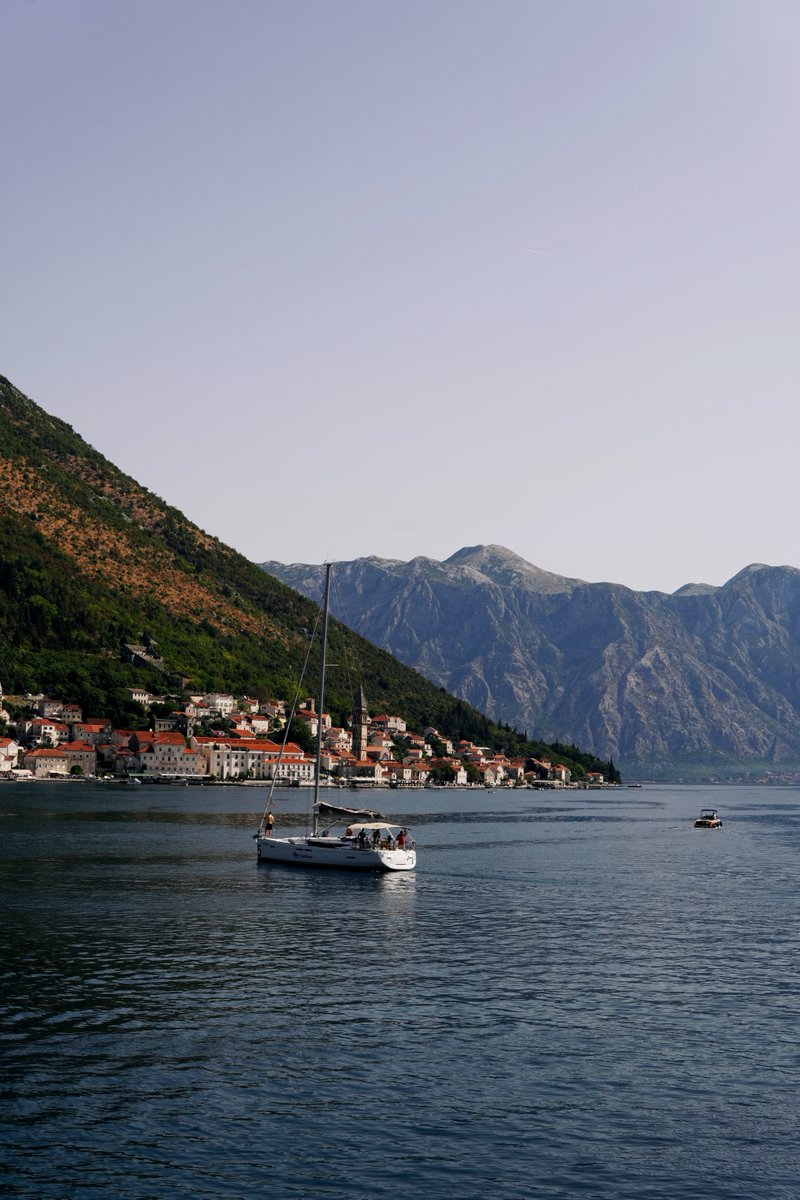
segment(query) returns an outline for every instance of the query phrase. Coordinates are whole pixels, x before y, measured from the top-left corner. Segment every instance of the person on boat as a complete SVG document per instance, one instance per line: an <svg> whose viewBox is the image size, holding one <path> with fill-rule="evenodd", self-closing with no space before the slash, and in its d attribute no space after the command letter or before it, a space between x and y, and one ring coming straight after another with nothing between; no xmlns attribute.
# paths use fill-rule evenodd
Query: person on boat
<svg viewBox="0 0 800 1200"><path fill-rule="evenodd" d="M367 836L365 830L362 828L359 833L358 840L359 848L363 849L366 845Z"/></svg>
<svg viewBox="0 0 800 1200"><path fill-rule="evenodd" d="M404 849L406 844L406 837L405 830L401 829L398 835L396 844L398 849Z"/></svg>
<svg viewBox="0 0 800 1200"><path fill-rule="evenodd" d="M376 828L373 832L372 839L372 843L373 849L378 848L380 841L380 829Z"/></svg>
<svg viewBox="0 0 800 1200"><path fill-rule="evenodd" d="M274 825L274 817L272 812L270 811L267 816L266 821L265 833L267 837L272 836Z"/></svg>

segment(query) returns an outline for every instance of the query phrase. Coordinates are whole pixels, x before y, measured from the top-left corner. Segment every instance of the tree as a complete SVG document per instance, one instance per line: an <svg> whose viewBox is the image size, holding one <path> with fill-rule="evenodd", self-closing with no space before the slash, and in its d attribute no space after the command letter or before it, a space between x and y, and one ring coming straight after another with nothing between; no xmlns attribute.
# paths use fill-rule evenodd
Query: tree
<svg viewBox="0 0 800 1200"><path fill-rule="evenodd" d="M456 772L453 766L449 763L443 762L438 762L432 767L430 773L430 778L432 782L442 784L453 783L456 778Z"/></svg>
<svg viewBox="0 0 800 1200"><path fill-rule="evenodd" d="M199 720L195 726L195 734L202 736L211 736L228 735L232 728L230 720L222 717L218 715L206 716Z"/></svg>
<svg viewBox="0 0 800 1200"><path fill-rule="evenodd" d="M308 725L303 721L297 718L293 718L289 725L287 742L293 742L300 746L304 753L310 756L314 755L316 751L316 742Z"/></svg>

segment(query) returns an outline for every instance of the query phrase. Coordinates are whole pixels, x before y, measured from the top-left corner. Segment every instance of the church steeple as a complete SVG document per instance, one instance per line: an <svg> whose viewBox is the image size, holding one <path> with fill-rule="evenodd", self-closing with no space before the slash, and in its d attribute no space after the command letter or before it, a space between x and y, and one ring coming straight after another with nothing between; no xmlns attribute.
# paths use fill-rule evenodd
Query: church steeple
<svg viewBox="0 0 800 1200"><path fill-rule="evenodd" d="M352 728L352 752L356 759L364 758L368 741L368 730L369 718L365 694L362 687L359 687L353 697Z"/></svg>

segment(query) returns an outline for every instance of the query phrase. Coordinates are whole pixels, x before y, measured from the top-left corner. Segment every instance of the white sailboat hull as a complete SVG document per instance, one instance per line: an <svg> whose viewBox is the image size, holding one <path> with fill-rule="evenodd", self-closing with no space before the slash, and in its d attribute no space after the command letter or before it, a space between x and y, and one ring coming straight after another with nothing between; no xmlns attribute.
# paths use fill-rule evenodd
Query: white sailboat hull
<svg viewBox="0 0 800 1200"><path fill-rule="evenodd" d="M413 870L416 866L416 850L412 848L391 849L371 846L360 847L350 839L318 836L314 837L301 836L286 838L259 836L257 840L257 851L259 861L307 867L333 868L360 871L392 871Z"/></svg>

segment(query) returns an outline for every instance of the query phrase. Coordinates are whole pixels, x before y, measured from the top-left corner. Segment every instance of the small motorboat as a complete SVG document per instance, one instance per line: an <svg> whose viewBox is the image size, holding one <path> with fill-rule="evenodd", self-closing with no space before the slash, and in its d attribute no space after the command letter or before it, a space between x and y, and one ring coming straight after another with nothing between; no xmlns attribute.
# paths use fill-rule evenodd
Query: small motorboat
<svg viewBox="0 0 800 1200"><path fill-rule="evenodd" d="M722 828L722 822L718 814L717 810L710 808L704 808L694 823L694 828Z"/></svg>

